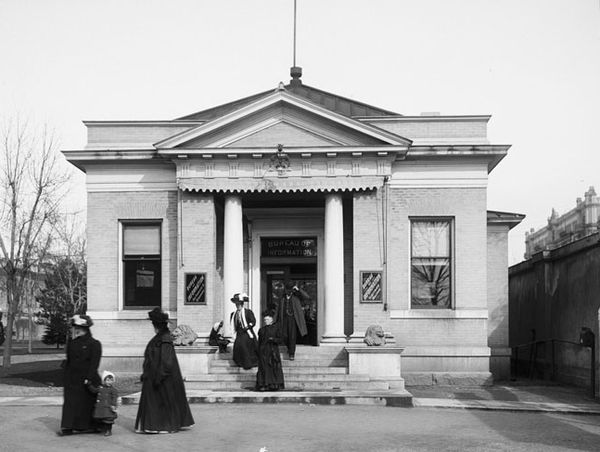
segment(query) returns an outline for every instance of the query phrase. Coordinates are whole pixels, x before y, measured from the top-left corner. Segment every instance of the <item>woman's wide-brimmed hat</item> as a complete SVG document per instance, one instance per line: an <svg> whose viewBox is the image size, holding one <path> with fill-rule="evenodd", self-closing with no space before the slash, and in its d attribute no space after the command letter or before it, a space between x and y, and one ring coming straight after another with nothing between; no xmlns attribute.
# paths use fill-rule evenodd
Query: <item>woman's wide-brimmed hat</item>
<svg viewBox="0 0 600 452"><path fill-rule="evenodd" d="M269 316L267 317L275 318L275 310L271 308L266 308L262 313L263 318Z"/></svg>
<svg viewBox="0 0 600 452"><path fill-rule="evenodd" d="M84 328L88 328L92 326L93 322L91 318L87 315L85 315L75 314L71 319L71 325Z"/></svg>
<svg viewBox="0 0 600 452"><path fill-rule="evenodd" d="M157 307L147 313L150 321L157 323L168 323L169 319L168 313L163 312L161 308Z"/></svg>
<svg viewBox="0 0 600 452"><path fill-rule="evenodd" d="M241 303L248 302L249 300L249 298L247 294L245 293L235 293L231 299L231 302L236 303Z"/></svg>

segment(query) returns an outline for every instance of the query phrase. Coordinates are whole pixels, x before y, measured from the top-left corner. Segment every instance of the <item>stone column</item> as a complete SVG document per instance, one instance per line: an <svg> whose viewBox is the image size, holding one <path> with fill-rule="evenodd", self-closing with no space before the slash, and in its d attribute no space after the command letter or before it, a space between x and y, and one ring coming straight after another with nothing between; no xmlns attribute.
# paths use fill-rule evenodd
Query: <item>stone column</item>
<svg viewBox="0 0 600 452"><path fill-rule="evenodd" d="M337 193L333 193L326 196L325 205L325 222L324 226L325 232L324 240L325 250L324 257L325 299L324 303L325 317L325 330L322 341L324 343L333 343L337 344L346 342L344 331L344 255L343 214L342 195Z"/></svg>
<svg viewBox="0 0 600 452"><path fill-rule="evenodd" d="M232 335L230 323L230 315L235 309L235 305L229 301L234 293L239 293L243 291L243 233L242 204L240 196L229 195L225 197L224 218L224 251L223 274L223 309L224 333L228 336Z"/></svg>

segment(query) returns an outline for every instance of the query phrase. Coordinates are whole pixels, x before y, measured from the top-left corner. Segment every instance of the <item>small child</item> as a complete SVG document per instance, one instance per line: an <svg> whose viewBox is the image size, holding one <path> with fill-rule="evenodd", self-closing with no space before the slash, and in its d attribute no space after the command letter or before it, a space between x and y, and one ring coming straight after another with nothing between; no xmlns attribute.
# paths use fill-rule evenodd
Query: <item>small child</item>
<svg viewBox="0 0 600 452"><path fill-rule="evenodd" d="M209 345L214 346L219 346L219 353L228 353L227 347L231 340L224 338L220 331L223 325L223 321L215 323L210 333L209 340Z"/></svg>
<svg viewBox="0 0 600 452"><path fill-rule="evenodd" d="M93 413L93 417L100 425L101 432L103 432L105 436L112 436L112 425L117 417L118 395L117 389L113 386L115 381L115 377L113 373L105 370L102 375L102 383L98 388L91 385L88 386L91 391L97 394L97 399Z"/></svg>

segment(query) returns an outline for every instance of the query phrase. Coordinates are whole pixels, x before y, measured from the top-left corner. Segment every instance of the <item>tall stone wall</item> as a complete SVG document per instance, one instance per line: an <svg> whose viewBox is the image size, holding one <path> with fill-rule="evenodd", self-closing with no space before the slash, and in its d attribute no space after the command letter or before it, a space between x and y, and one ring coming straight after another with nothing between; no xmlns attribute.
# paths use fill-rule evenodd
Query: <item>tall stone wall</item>
<svg viewBox="0 0 600 452"><path fill-rule="evenodd" d="M511 347L530 342L534 336L537 341L557 340L562 341L578 342L582 326L590 328L598 338L598 318L600 303L600 234L593 235L555 250L536 254L531 259L509 268L509 311L510 321L509 334ZM555 341L554 348L555 369L554 376L558 381L585 386L590 386L590 350L581 346ZM538 344L537 348L519 347L519 367L521 376L552 378L552 344ZM530 357L535 357L534 364L529 363Z"/></svg>

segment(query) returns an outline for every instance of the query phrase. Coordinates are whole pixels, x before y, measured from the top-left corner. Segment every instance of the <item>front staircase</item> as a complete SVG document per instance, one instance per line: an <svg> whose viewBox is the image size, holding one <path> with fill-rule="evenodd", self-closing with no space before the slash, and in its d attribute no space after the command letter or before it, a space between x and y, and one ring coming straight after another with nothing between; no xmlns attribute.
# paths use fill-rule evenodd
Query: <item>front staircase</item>
<svg viewBox="0 0 600 452"><path fill-rule="evenodd" d="M399 406L412 406L412 396L396 381L391 383L380 379L372 379L368 375L348 374L348 356L343 346L298 346L296 352L294 361L290 361L286 348L281 346L282 365L285 383L285 390L273 392L259 392L255 390L257 368L245 370L236 366L232 359L232 353L214 353L209 356L208 373L185 375L186 392L191 403L293 403L378 405Z"/></svg>
<svg viewBox="0 0 600 452"><path fill-rule="evenodd" d="M180 350L186 354L179 358L189 358L187 370L182 368L189 403L286 403L340 405L366 405L412 407L412 395L404 389L404 383L402 379L387 380L382 378L372 378L366 374L350 374L348 354L344 346L325 345L317 347L307 346L297 346L294 361L290 361L286 347L280 347L285 384L285 390L260 392L255 390L257 368L246 370L237 367L232 359L231 346L229 353L218 353L216 347L200 346L196 349L188 348ZM134 404L139 402L139 393L123 397L123 404ZM196 367L204 370L197 373L189 370L195 367L191 364L205 358L204 364Z"/></svg>
<svg viewBox="0 0 600 452"><path fill-rule="evenodd" d="M294 361L290 361L285 347L282 347L282 364L284 375L286 391L335 391L350 390L377 391L390 389L388 382L371 380L368 375L348 375L348 360L344 348L327 346L321 347L306 347L298 346L296 352ZM232 353L215 353L209 364L209 373L204 375L186 375L186 390L205 390L226 391L253 390L255 386L257 368L245 370L236 366L232 359Z"/></svg>

